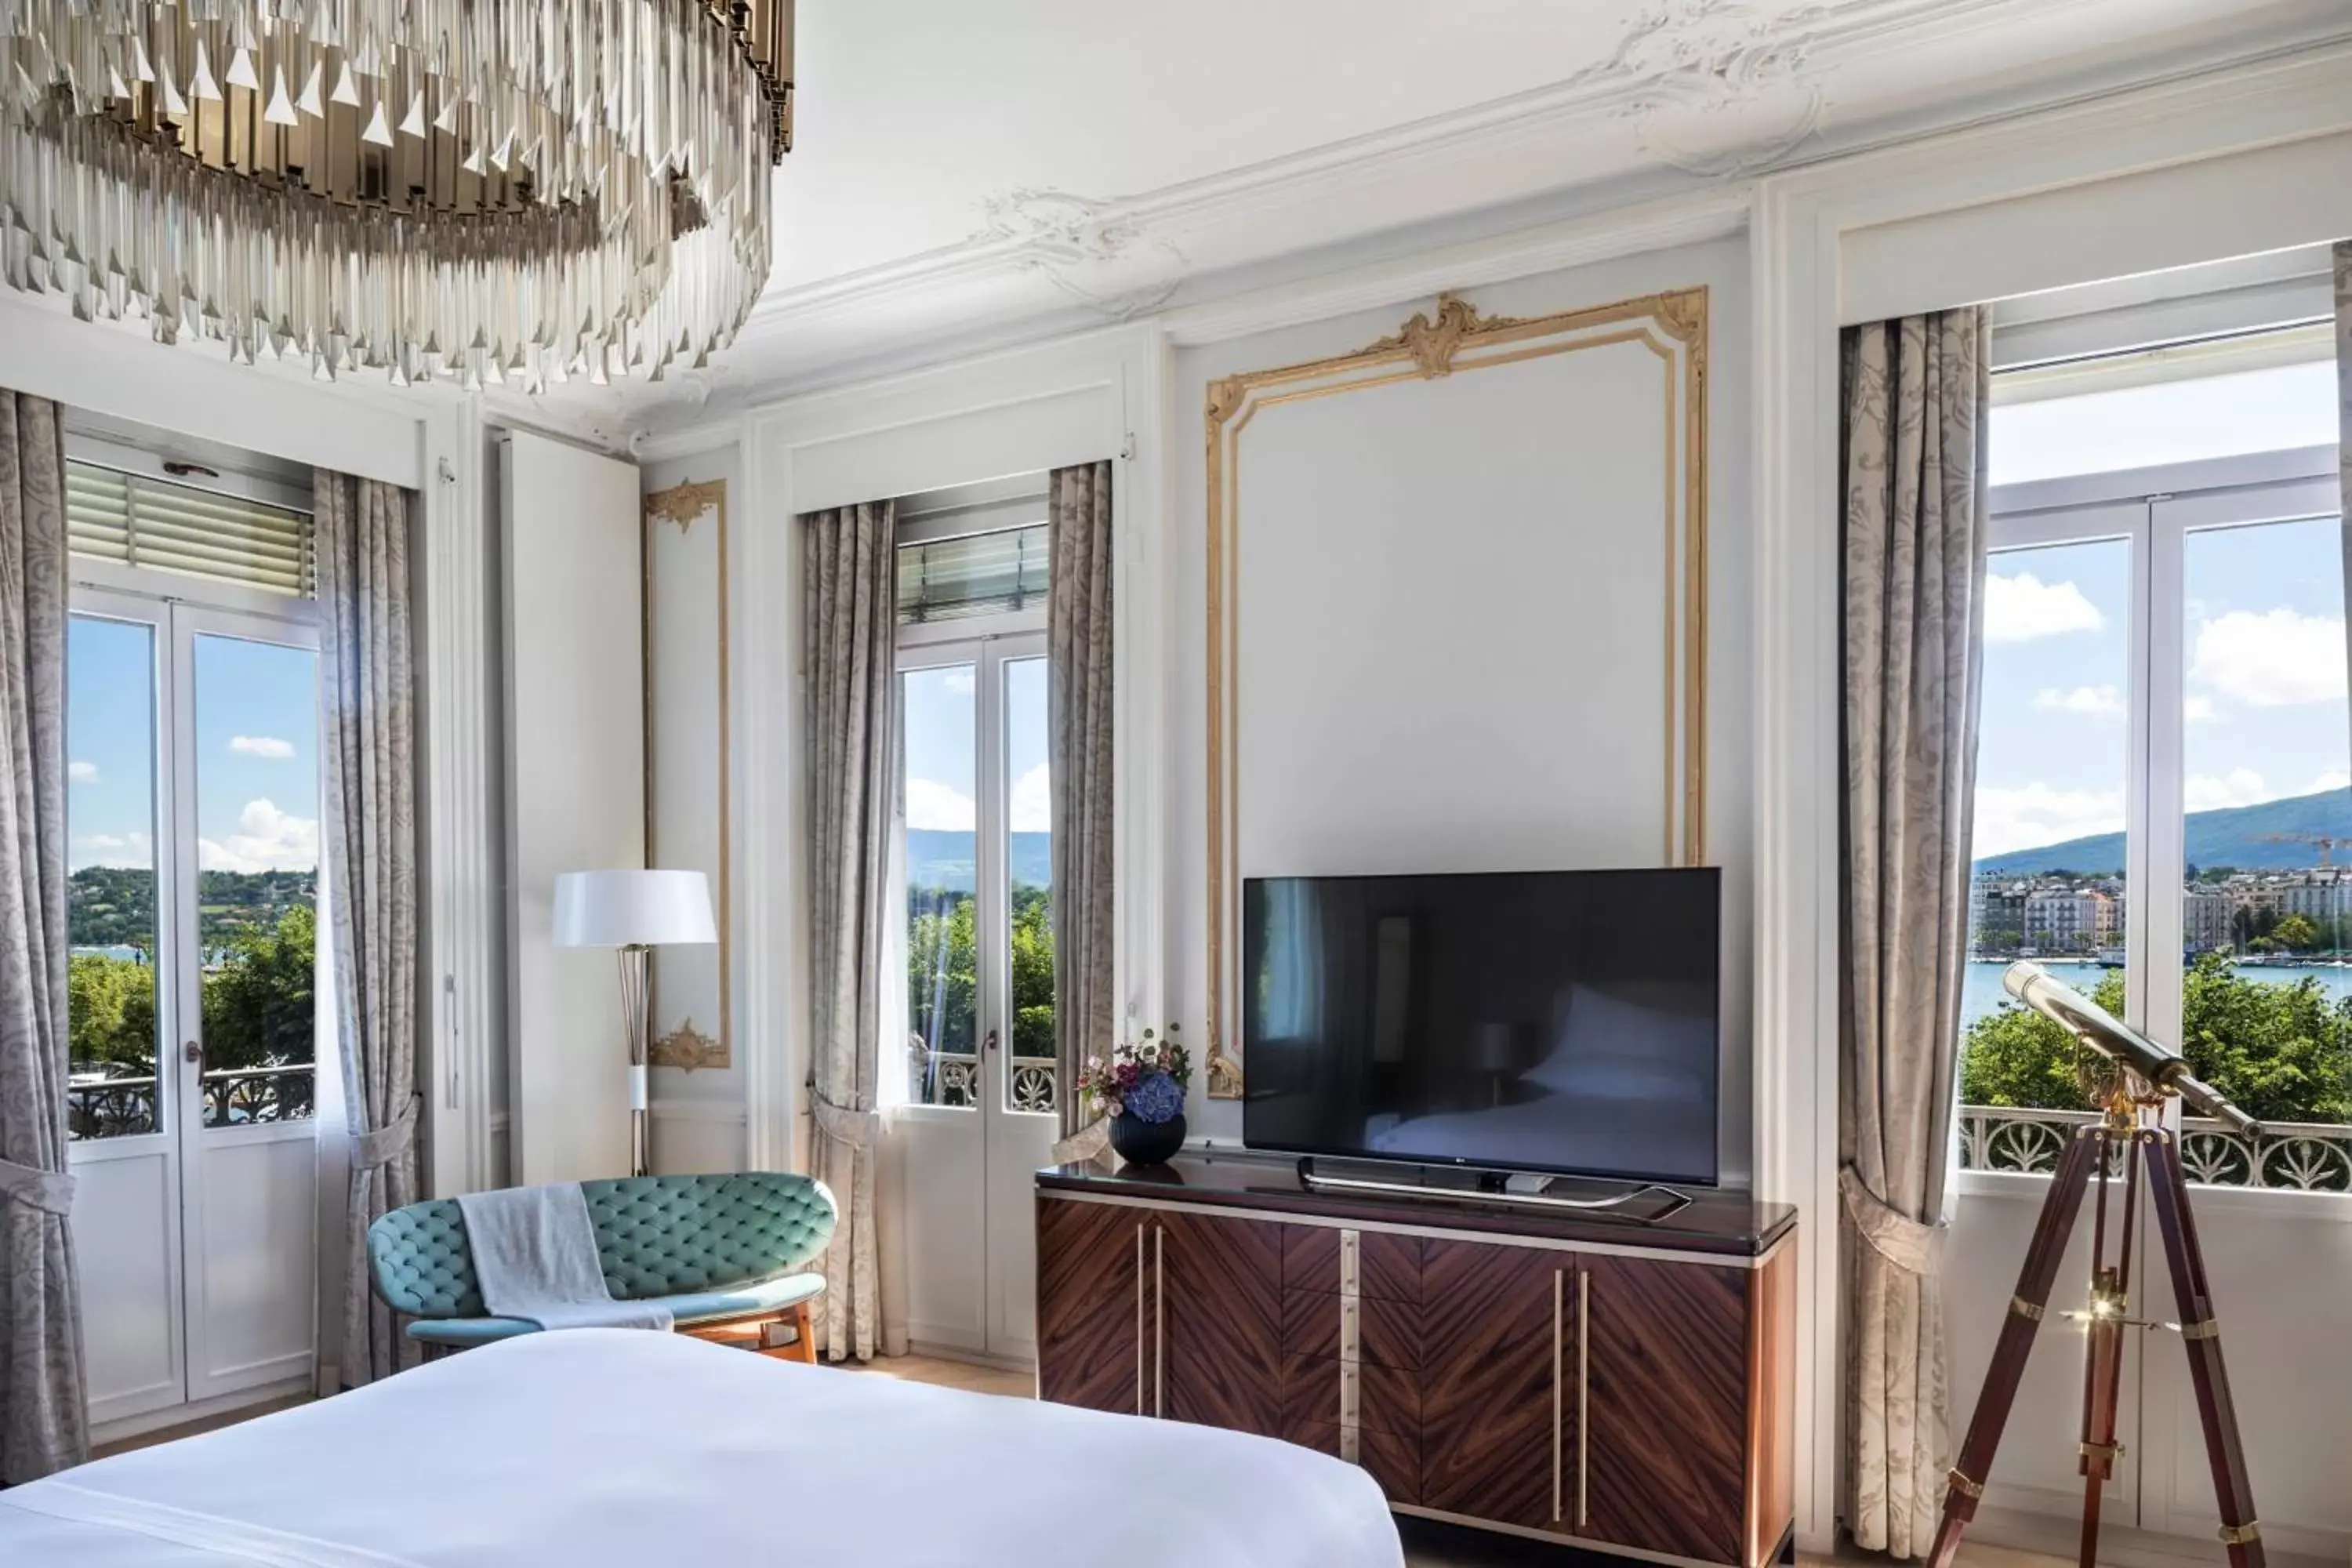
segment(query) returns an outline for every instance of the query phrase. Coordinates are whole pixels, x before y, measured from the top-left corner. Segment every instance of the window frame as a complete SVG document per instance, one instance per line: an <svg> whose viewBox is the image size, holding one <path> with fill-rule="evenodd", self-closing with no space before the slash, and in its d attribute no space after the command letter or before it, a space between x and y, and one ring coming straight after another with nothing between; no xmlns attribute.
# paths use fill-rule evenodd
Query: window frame
<svg viewBox="0 0 2352 1568"><path fill-rule="evenodd" d="M2168 1046L2179 1043L2184 989L2179 961L2184 927L2187 637L2185 546L2189 531L2341 514L2337 447L2318 446L1997 486L1989 491L1986 529L1988 553L2124 538L2131 548L2126 805L2126 1020ZM2200 1208L2325 1213L2352 1223L2352 1194L2275 1188L2199 1187ZM1958 1194L1998 1195L2039 1189L2047 1175L1962 1168L1957 1170ZM2168 1125L2179 1125L2178 1102L2168 1109Z"/></svg>

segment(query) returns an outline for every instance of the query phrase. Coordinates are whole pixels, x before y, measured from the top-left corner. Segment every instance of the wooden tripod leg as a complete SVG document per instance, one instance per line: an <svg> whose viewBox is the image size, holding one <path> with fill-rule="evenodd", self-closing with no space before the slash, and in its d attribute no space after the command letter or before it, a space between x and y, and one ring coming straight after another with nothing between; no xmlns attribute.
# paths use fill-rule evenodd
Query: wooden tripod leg
<svg viewBox="0 0 2352 1568"><path fill-rule="evenodd" d="M2165 1252L2210 1468L2231 1568L2263 1568L2266 1559L2259 1531L2200 1249L2187 1199L2186 1182L2176 1143L2168 1133L2149 1129L2141 1134L2149 1183L2150 1209Z"/></svg>
<svg viewBox="0 0 2352 1568"><path fill-rule="evenodd" d="M1938 1531L1928 1560L1928 1568L1949 1568L1963 1530L1973 1516L2026 1366L2035 1333L2043 1316L2096 1160L2104 1158L2106 1145L2102 1129L2093 1126L2083 1129L2063 1152L2026 1256L2017 1288L1955 1468L1951 1473Z"/></svg>

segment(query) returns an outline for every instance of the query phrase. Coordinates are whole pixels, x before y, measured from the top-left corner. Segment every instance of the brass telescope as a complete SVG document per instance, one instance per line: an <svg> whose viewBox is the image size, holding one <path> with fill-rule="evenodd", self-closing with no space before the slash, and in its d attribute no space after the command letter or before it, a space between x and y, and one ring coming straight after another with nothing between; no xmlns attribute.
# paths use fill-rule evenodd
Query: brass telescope
<svg viewBox="0 0 2352 1568"><path fill-rule="evenodd" d="M2013 998L2068 1030L2077 1039L2133 1073L2158 1091L2178 1095L2193 1112L2221 1122L2240 1136L2251 1140L2263 1136L2262 1125L2220 1092L2193 1075L2184 1058L2125 1025L2080 993L2050 976L2039 963L2020 961L2004 971L2003 986Z"/></svg>

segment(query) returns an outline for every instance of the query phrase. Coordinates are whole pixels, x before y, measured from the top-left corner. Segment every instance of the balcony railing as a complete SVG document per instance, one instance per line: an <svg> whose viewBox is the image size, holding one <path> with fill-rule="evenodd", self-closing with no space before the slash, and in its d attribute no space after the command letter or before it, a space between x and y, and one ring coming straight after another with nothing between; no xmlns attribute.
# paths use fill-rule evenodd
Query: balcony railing
<svg viewBox="0 0 2352 1568"><path fill-rule="evenodd" d="M220 1128L311 1119L315 1113L315 1067L310 1063L267 1068L207 1071L201 1076L205 1127ZM68 1086L69 1135L78 1140L142 1135L158 1131L155 1077L92 1079Z"/></svg>
<svg viewBox="0 0 2352 1568"><path fill-rule="evenodd" d="M915 1102L954 1108L975 1108L979 1102L981 1058L975 1053L929 1050L916 1041L909 1047L910 1087ZM1010 1059L1009 1109L1017 1111L1047 1114L1056 1110L1054 1057L1013 1056Z"/></svg>
<svg viewBox="0 0 2352 1568"><path fill-rule="evenodd" d="M2260 1139L2246 1139L2215 1121L2189 1117L2183 1123L2179 1140L2182 1163L2190 1181L2206 1185L2294 1191L2352 1192L2352 1124L2267 1123ZM2052 1173L2075 1129L2098 1120L2097 1112L1978 1106L1961 1107L1960 1150L1963 1169L2040 1174Z"/></svg>

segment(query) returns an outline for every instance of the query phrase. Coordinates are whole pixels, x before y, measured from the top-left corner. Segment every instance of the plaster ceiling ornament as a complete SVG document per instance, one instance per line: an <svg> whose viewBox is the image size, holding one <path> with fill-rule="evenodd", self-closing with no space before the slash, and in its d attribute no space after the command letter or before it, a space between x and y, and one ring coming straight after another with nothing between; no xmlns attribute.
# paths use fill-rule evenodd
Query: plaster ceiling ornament
<svg viewBox="0 0 2352 1568"><path fill-rule="evenodd" d="M1643 149L1663 163L1698 175L1743 174L1773 165L1795 151L1819 129L1824 104L1823 89L1808 68L1811 44L1823 25L1846 11L1879 6L1878 0L1864 0L1864 6L1810 5L1774 12L1737 0L1662 0L1634 19L1609 67L1633 80L1633 89L1616 113L1632 122Z"/></svg>
<svg viewBox="0 0 2352 1568"><path fill-rule="evenodd" d="M1163 306L1180 286L1187 258L1171 240L1144 236L1139 223L1112 204L1055 190L1017 189L983 199L983 222L973 241L1012 245L1012 264L1018 269L1037 273L1076 301L1110 319L1125 321ZM1139 271L1146 275L1142 282L1128 281ZM1092 279L1118 286L1096 287Z"/></svg>
<svg viewBox="0 0 2352 1568"><path fill-rule="evenodd" d="M793 0L646 0L617 10L597 0L0 0L0 269L19 290L63 294L81 318L146 317L160 342L187 334L226 342L234 357L302 355L320 377L379 366L397 384L449 377L471 386L512 381L531 391L577 375L599 385L633 372L699 364L731 341L768 277L772 165L791 145Z"/></svg>

